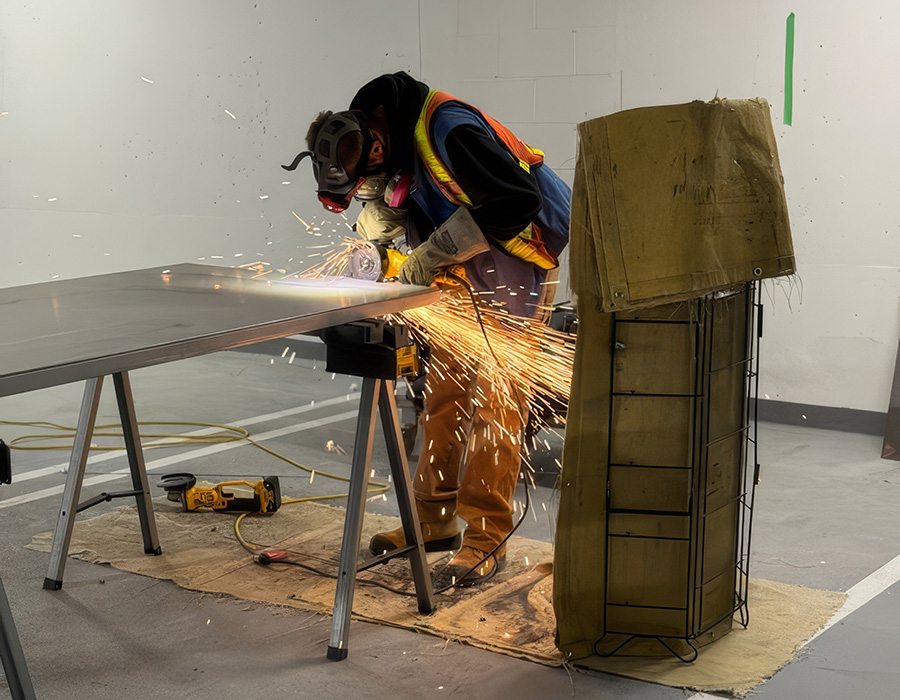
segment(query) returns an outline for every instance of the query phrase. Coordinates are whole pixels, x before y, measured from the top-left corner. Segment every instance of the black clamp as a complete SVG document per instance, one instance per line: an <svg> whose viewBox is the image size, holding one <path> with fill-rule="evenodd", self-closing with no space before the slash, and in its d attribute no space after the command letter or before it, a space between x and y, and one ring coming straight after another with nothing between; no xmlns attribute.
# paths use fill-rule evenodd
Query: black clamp
<svg viewBox="0 0 900 700"><path fill-rule="evenodd" d="M409 327L403 324L389 324L380 319L370 319L336 326L322 330L319 335L326 345L326 371L354 376L393 380L405 376L414 376L420 373L419 357L417 347L410 337Z"/></svg>

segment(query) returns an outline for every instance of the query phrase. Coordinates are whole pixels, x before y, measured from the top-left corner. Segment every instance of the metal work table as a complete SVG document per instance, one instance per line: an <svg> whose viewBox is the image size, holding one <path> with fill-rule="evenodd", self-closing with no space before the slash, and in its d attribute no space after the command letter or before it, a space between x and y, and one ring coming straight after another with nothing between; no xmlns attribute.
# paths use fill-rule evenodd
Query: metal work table
<svg viewBox="0 0 900 700"><path fill-rule="evenodd" d="M266 281L249 270L190 264L178 265L0 289L0 314L8 331L0 343L0 397L78 381L86 383L44 589L61 589L63 573L77 509L104 377L112 374L132 479L132 490L109 495L135 497L146 554L161 554L138 431L128 371L294 334L313 332L426 305L438 299L438 290L405 285L390 285L342 279ZM365 377L352 464L351 485L328 658L345 658L376 410L380 411L403 522L407 534L420 611L431 612L433 599L394 398L393 378ZM29 700L35 697L9 607L0 580L0 652L14 700Z"/></svg>

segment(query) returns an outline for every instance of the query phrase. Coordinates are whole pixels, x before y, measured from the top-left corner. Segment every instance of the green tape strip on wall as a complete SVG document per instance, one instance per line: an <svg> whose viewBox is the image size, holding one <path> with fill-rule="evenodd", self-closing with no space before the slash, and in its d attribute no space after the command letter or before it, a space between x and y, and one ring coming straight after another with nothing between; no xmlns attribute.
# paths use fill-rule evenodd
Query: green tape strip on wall
<svg viewBox="0 0 900 700"><path fill-rule="evenodd" d="M793 72L794 46L794 38L795 16L793 12L788 15L786 25L785 71L784 86L784 125L792 125Z"/></svg>

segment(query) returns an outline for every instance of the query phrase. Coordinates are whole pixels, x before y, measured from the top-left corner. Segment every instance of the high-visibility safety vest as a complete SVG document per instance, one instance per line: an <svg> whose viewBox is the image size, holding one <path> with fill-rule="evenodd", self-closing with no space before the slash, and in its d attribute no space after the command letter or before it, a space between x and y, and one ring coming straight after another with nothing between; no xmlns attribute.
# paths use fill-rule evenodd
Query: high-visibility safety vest
<svg viewBox="0 0 900 700"><path fill-rule="evenodd" d="M463 105L481 117L522 168L527 172L543 163L544 155L542 151L527 144L516 137L510 130L488 115L445 92L429 91L414 129L416 148L426 171L444 197L458 206L471 207L473 203L443 163L432 139L430 124L435 110L443 104L452 101ZM510 254L534 264L543 269L552 269L558 267L558 259L543 241L539 228L533 222L515 237L507 241L494 241Z"/></svg>

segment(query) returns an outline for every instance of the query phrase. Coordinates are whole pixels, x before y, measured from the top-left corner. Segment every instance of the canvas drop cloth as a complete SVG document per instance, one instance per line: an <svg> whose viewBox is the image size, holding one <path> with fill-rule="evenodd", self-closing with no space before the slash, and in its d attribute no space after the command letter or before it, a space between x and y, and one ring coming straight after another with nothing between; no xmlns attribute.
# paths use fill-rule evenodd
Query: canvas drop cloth
<svg viewBox="0 0 900 700"><path fill-rule="evenodd" d="M171 580L185 589L228 594L244 600L272 603L310 611L331 612L334 600L334 580L283 564L262 567L235 541L232 516L213 513L183 513L164 500L156 502L156 518L164 555L144 556L137 514L131 506L76 523L70 553L80 559L151 577ZM511 541L508 567L486 586L438 596L438 610L429 616L418 613L415 600L366 584L357 585L353 609L355 618L430 634L547 665L558 666L564 661L553 640L555 625L552 603L552 552L549 544L515 537ZM789 661L802 643L835 612L846 595L757 580L751 583L750 606L753 617L749 630L740 629L702 650L697 661L688 666L672 659L591 659L590 668L662 684L743 694ZM241 533L250 541L292 550L302 562L334 572L339 554L344 510L308 503L285 507L273 516L246 518ZM361 579L376 579L393 587L411 588L408 564L398 560L359 575ZM398 519L369 514L365 521L364 542L376 531L398 526ZM36 534L29 548L49 552L53 533Z"/></svg>
<svg viewBox="0 0 900 700"><path fill-rule="evenodd" d="M579 143L571 222L573 291L580 295L584 282L577 273L582 266L597 279L604 312L633 309L697 297L735 284L794 273L795 265L783 179L767 101L759 98L656 106L624 111L578 124ZM591 238L594 256L576 261L574 242L577 237Z"/></svg>

